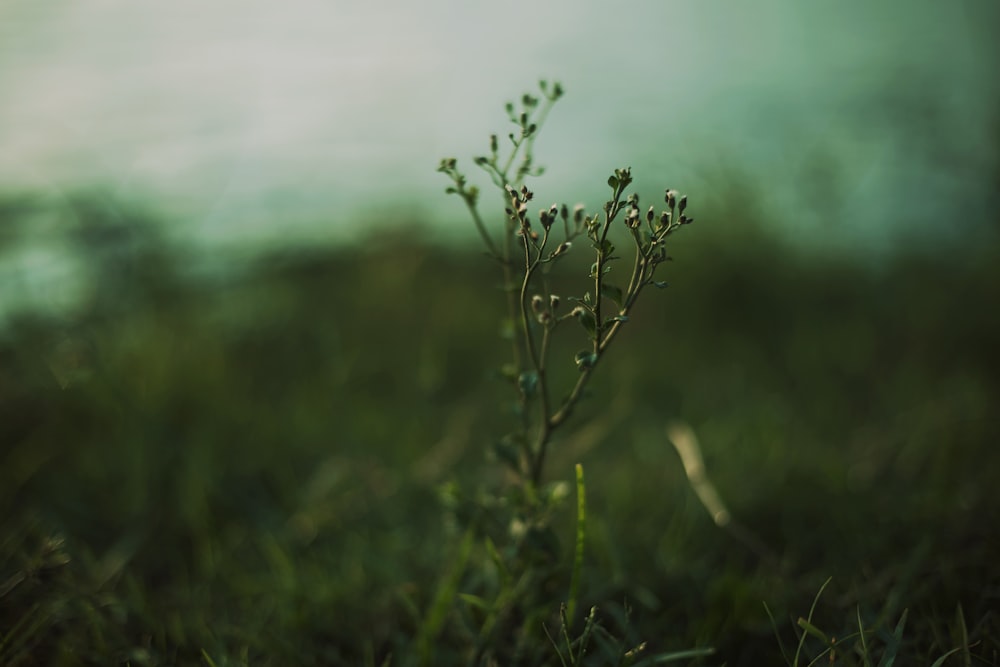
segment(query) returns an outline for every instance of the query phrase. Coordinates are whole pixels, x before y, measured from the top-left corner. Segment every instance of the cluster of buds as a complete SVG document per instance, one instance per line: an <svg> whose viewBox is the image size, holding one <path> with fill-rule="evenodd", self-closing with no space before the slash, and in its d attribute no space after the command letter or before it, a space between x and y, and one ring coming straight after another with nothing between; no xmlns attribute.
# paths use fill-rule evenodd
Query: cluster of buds
<svg viewBox="0 0 1000 667"><path fill-rule="evenodd" d="M533 240L537 239L537 233L531 231L530 221L527 216L527 204L533 197L533 193L526 188L523 184L519 190L508 184L505 188L510 200L510 205L505 210L509 218L519 223L519 227L518 234L524 236L530 236Z"/></svg>
<svg viewBox="0 0 1000 667"><path fill-rule="evenodd" d="M690 224L695 219L687 216L684 212L687 206L687 195L679 196L676 190L666 189L665 200L669 209L661 212L658 221L655 212L655 207L650 206L644 216L640 215L639 198L637 194L630 195L627 201L629 208L625 218L626 225L632 229L638 229L643 217L650 230L657 233L672 229L674 226ZM654 228L654 219L656 223Z"/></svg>
<svg viewBox="0 0 1000 667"><path fill-rule="evenodd" d="M625 222L628 227L632 229L637 229L641 223L640 219L639 198L638 194L633 193L628 197L627 202L629 206L628 212L625 218Z"/></svg>
<svg viewBox="0 0 1000 667"><path fill-rule="evenodd" d="M539 212L539 219L542 226L545 230L549 230L557 218L560 214L560 207L554 202L549 209L541 209ZM568 215L568 209L563 205L562 210L566 212L566 213L563 217L564 221Z"/></svg>
<svg viewBox="0 0 1000 667"><path fill-rule="evenodd" d="M669 227L675 218L675 214L680 216L677 219L677 224L682 225L689 224L694 221L694 218L689 217L684 213L687 206L687 196L685 195L678 197L679 192L668 188L665 192L665 201L669 207L669 211L664 211L660 220L660 227Z"/></svg>
<svg viewBox="0 0 1000 667"><path fill-rule="evenodd" d="M536 293L531 300L531 308L538 322L544 325L551 324L554 312L558 309L560 302L560 297L554 294L549 296L548 304L542 295Z"/></svg>

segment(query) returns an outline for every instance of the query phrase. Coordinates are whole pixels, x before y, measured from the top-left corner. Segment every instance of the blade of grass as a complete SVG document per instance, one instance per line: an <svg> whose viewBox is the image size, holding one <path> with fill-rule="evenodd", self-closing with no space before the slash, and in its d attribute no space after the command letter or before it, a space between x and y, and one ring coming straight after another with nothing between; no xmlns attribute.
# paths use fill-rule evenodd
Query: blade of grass
<svg viewBox="0 0 1000 667"><path fill-rule="evenodd" d="M715 648L706 648L704 649L692 649L668 653L663 653L652 656L636 664L636 667L646 667L650 665L654 665L715 655Z"/></svg>
<svg viewBox="0 0 1000 667"><path fill-rule="evenodd" d="M547 638L556 652L557 657L558 657L562 667L568 667L564 657L563 656L558 644L552 636L549 630L547 625L543 624L542 626Z"/></svg>
<svg viewBox="0 0 1000 667"><path fill-rule="evenodd" d="M952 655L957 653L963 650L963 647L959 646L950 650L944 654L939 657L934 663L932 663L931 667L942 667L946 659Z"/></svg>
<svg viewBox="0 0 1000 667"><path fill-rule="evenodd" d="M829 577L820 588L815 597L811 606L808 617L805 619L799 619L799 625L802 626L803 620L810 625L818 602L823 592L833 578ZM799 643L794 657L793 664L797 667L799 659L805 640L806 636L808 633L804 631L800 637Z"/></svg>
<svg viewBox="0 0 1000 667"><path fill-rule="evenodd" d="M871 662L869 656L863 623L860 611L860 604L856 608L856 613L858 625L858 629L860 640L862 653L863 667L871 667Z"/></svg>
<svg viewBox="0 0 1000 667"><path fill-rule="evenodd" d="M883 657L879 663L879 667L892 667L902 643L902 637L908 615L908 609L905 609L891 636L889 644Z"/></svg>
<svg viewBox="0 0 1000 667"><path fill-rule="evenodd" d="M575 467L576 477L577 503L577 522L575 546L575 554L570 587L569 599L567 605L566 614L569 624L573 622L576 607L579 593L580 581L583 561L584 545L586 533L586 503L584 473L582 464L577 463Z"/></svg>
<svg viewBox="0 0 1000 667"><path fill-rule="evenodd" d="M418 653L421 665L430 665L432 643L439 633L456 598L459 584L472 551L474 534L471 529L466 532L455 560L449 572L442 581L438 588L434 599L424 622L419 629L417 640Z"/></svg>
<svg viewBox="0 0 1000 667"><path fill-rule="evenodd" d="M762 602L768 616L777 642L784 661L788 665L792 665L780 636L780 633L773 615L766 602Z"/></svg>
<svg viewBox="0 0 1000 667"><path fill-rule="evenodd" d="M804 632L817 638L826 645L829 645L829 640L825 634L817 627L805 619L799 618L797 624Z"/></svg>
<svg viewBox="0 0 1000 667"><path fill-rule="evenodd" d="M968 629L965 621L963 609L959 603L956 610L956 623L959 634L959 647L962 651L963 665L966 667L971 667L972 664L969 643Z"/></svg>

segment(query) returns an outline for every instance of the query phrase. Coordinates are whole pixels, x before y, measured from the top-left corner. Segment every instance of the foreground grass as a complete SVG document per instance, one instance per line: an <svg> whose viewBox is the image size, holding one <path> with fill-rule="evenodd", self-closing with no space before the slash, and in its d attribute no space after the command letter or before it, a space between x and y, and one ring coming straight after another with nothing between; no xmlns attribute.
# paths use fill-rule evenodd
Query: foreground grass
<svg viewBox="0 0 1000 667"><path fill-rule="evenodd" d="M452 482L452 500L504 481L485 455L504 421L495 276L478 257L381 238L367 250L276 254L226 278L183 278L183 261L155 244L138 244L116 265L101 259L91 301L73 317L23 316L8 325L0 349L0 664L414 664L422 636L435 664L467 664L464 616L477 612L459 604L428 637L427 612L462 544L462 505L443 506L438 489ZM898 664L949 664L1000 664L997 471L1000 267L987 251L964 250L959 260L911 253L871 271L843 259L805 258L764 237L702 234L686 239L664 299L646 305L589 400L607 407L553 444L550 471L568 482L578 461L587 469L588 528L581 607L597 606L601 623L630 646L647 641L647 653L714 646L715 654L690 662L736 665L809 663L872 664L896 654ZM739 529L718 529L691 491L664 429L673 419L690 423L700 439L709 471ZM568 502L558 548L568 562L575 524ZM553 615L569 584L569 570L552 582ZM458 593L477 584L459 570ZM469 558L487 558L476 543Z"/></svg>

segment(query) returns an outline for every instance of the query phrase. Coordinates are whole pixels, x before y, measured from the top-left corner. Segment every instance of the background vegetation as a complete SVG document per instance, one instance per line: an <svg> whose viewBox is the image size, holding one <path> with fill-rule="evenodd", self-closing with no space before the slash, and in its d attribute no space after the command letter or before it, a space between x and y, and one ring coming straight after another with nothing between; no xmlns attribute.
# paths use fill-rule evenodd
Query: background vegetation
<svg viewBox="0 0 1000 667"><path fill-rule="evenodd" d="M504 483L500 466L487 458L494 438L504 432L508 391L497 375L506 348L497 340L503 309L495 266L467 248L424 244L412 226L374 233L355 246L288 249L250 258L209 257L166 243L143 211L111 213L86 196L71 202L76 217L61 230L83 268L80 295L68 309L10 311L0 337L0 664L412 664L435 592L460 548L462 498ZM795 249L761 231L752 193L734 188L728 197L698 207L698 226L672 242L668 289L645 300L593 384L587 412L551 447L550 478L570 481L576 461L587 471L589 529L581 605L596 605L603 624L628 642L647 641L650 652L714 646L697 664L784 664L798 642L797 625L827 579L811 622L829 637L847 638L864 625L875 656L888 652L905 611L898 664L927 664L958 647L944 664L1000 664L1000 541L996 532L1000 385L1000 258L992 231L928 241L879 260ZM700 438L707 468L741 530L718 529L695 497L665 431L672 420L688 422ZM458 604L432 638L434 664L464 664L466 608ZM10 230L43 213L44 201L9 195L0 206L0 228ZM558 548L569 564L576 518L568 501ZM850 648L856 637L835 655L842 664L861 664ZM569 569L553 586L555 606L568 585ZM811 636L804 650L810 660L825 647Z"/></svg>

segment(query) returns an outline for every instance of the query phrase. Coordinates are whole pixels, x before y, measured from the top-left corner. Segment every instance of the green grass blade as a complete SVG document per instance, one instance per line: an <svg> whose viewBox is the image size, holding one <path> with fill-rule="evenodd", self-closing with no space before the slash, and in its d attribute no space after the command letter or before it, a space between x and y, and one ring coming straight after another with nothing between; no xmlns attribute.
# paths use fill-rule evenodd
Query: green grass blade
<svg viewBox="0 0 1000 667"><path fill-rule="evenodd" d="M575 554L568 601L566 612L568 623L572 624L578 599L586 533L586 502L584 472L582 464L577 463L575 467L576 477L577 503L577 524L575 544Z"/></svg>
<svg viewBox="0 0 1000 667"><path fill-rule="evenodd" d="M892 667L902 644L902 639L908 615L908 609L905 609L898 623L897 624L885 653L878 667Z"/></svg>
<svg viewBox="0 0 1000 667"><path fill-rule="evenodd" d="M939 657L934 663L932 663L931 667L942 667L942 666L947 658L963 650L963 647L959 646L950 650L944 654Z"/></svg>
<svg viewBox="0 0 1000 667"><path fill-rule="evenodd" d="M969 642L968 630L965 620L962 606L959 604L956 610L956 623L959 636L959 647L962 652L962 664L966 667L971 667L972 663Z"/></svg>
<svg viewBox="0 0 1000 667"><path fill-rule="evenodd" d="M773 615L766 602L762 602L763 605L768 616L777 642L784 661L786 665L790 665L791 663L784 645L781 639L777 625Z"/></svg>
<svg viewBox="0 0 1000 667"><path fill-rule="evenodd" d="M856 613L858 625L858 630L860 639L863 663L863 667L870 667L871 663L868 650L863 623L860 611L860 604L856 608Z"/></svg>
<svg viewBox="0 0 1000 667"><path fill-rule="evenodd" d="M686 660L714 655L716 649L712 648L706 648L702 649L691 649L667 653L662 653L649 657L642 661L636 664L636 667L647 667L651 665L665 664L671 662Z"/></svg>
<svg viewBox="0 0 1000 667"><path fill-rule="evenodd" d="M474 532L470 529L465 534L456 557L449 572L442 581L438 588L434 599L424 622L419 629L417 640L418 653L421 665L431 665L431 654L432 644L441 630L457 595L459 584L472 551Z"/></svg>
<svg viewBox="0 0 1000 667"><path fill-rule="evenodd" d="M799 624L801 627L803 620L810 625L818 602L822 594L833 578L829 577L820 588L815 597L811 606L808 617L805 619L799 619ZM805 639L808 633L804 631L800 637L798 646L793 661L793 665L797 666L802 649L804 645Z"/></svg>
<svg viewBox="0 0 1000 667"><path fill-rule="evenodd" d="M826 645L829 645L829 640L825 634L817 627L805 619L799 618L797 624L806 633L817 638Z"/></svg>

